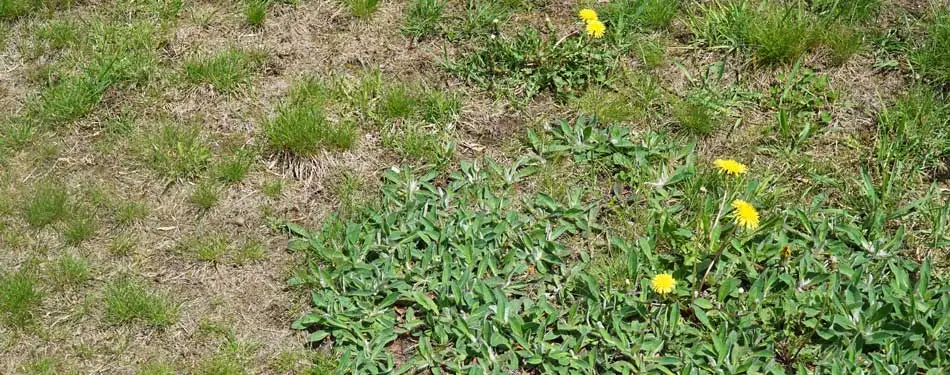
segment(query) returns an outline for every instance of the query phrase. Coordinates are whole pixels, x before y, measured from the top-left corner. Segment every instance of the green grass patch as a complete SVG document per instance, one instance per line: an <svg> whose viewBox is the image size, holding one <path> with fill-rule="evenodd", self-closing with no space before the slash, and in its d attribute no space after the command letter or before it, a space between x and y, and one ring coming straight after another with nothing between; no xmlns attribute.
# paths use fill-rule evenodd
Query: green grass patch
<svg viewBox="0 0 950 375"><path fill-rule="evenodd" d="M232 92L246 86L250 81L251 76L263 62L265 55L259 52L250 52L234 48L230 48L213 54L193 57L186 61L184 65L184 76L187 81L196 85L205 84L220 92Z"/></svg>
<svg viewBox="0 0 950 375"><path fill-rule="evenodd" d="M404 34L415 39L419 39L423 37L436 35L440 33L440 24L446 3L442 0L412 0L406 10L406 18L401 29Z"/></svg>
<svg viewBox="0 0 950 375"><path fill-rule="evenodd" d="M345 118L338 121L332 121L327 118L327 107L333 98L334 93L331 88L317 79L309 78L297 83L288 96L278 107L276 115L264 123L264 133L273 149L300 155L309 155L324 149L333 150L344 150L352 148L355 144L357 136L357 125L353 119Z"/></svg>
<svg viewBox="0 0 950 375"><path fill-rule="evenodd" d="M0 277L0 321L12 327L21 327L33 322L34 316L42 301L43 296L35 276L24 270L4 272Z"/></svg>
<svg viewBox="0 0 950 375"><path fill-rule="evenodd" d="M256 156L251 150L245 149L239 149L227 156L216 165L216 177L222 182L228 184L232 184L240 182L246 177L254 163Z"/></svg>
<svg viewBox="0 0 950 375"><path fill-rule="evenodd" d="M377 11L379 4L379 0L343 0L344 5L347 7L352 15L359 18L369 18Z"/></svg>
<svg viewBox="0 0 950 375"><path fill-rule="evenodd" d="M918 47L910 53L910 58L920 75L925 79L941 85L950 84L950 10L941 10L934 15L932 21L927 25L926 34Z"/></svg>
<svg viewBox="0 0 950 375"><path fill-rule="evenodd" d="M112 324L142 324L158 328L169 326L177 320L178 308L170 299L156 292L152 291L143 283L127 277L122 277L108 283L105 288L105 319Z"/></svg>
<svg viewBox="0 0 950 375"><path fill-rule="evenodd" d="M79 287L86 283L90 278L89 264L85 259L66 253L56 260L49 272L48 276L52 284L59 289L64 289L72 287Z"/></svg>
<svg viewBox="0 0 950 375"><path fill-rule="evenodd" d="M172 178L189 178L196 177L204 171L210 164L212 153L211 149L202 140L200 136L200 129L196 126L165 124L155 132L150 131L141 133L138 140L138 150L140 160L163 177Z"/></svg>
<svg viewBox="0 0 950 375"><path fill-rule="evenodd" d="M64 241L67 245L76 246L93 237L98 229L99 225L97 218L82 208L77 208L78 212L73 213L67 221L63 230ZM84 211L84 213L78 213Z"/></svg>
<svg viewBox="0 0 950 375"><path fill-rule="evenodd" d="M26 222L34 227L44 227L62 219L67 216L67 206L69 194L66 188L61 183L53 181L39 181L35 187L32 193L27 199L24 205L23 211Z"/></svg>
<svg viewBox="0 0 950 375"><path fill-rule="evenodd" d="M203 180L197 184L189 198L189 202L196 206L199 210L206 211L212 208L218 204L221 190L217 183L211 180Z"/></svg>
<svg viewBox="0 0 950 375"><path fill-rule="evenodd" d="M262 27L265 20L268 6L270 1L268 0L245 0L244 5L245 21L249 26L256 27Z"/></svg>

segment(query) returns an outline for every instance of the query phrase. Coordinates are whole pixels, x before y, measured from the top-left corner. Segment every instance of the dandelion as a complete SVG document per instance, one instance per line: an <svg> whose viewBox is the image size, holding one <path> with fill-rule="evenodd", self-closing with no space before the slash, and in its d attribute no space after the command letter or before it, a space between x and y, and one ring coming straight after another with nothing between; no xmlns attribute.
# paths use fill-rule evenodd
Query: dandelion
<svg viewBox="0 0 950 375"><path fill-rule="evenodd" d="M651 281L651 286L654 291L659 294L664 295L671 292L675 289L676 281L673 276L667 273L662 273L654 276Z"/></svg>
<svg viewBox="0 0 950 375"><path fill-rule="evenodd" d="M731 203L734 209L733 214L736 224L748 230L754 230L758 228L759 224L759 215L754 206L743 200L735 200Z"/></svg>
<svg viewBox="0 0 950 375"><path fill-rule="evenodd" d="M578 14L579 18L586 22L597 21L599 20L598 15L595 10L587 8L583 9L581 9Z"/></svg>
<svg viewBox="0 0 950 375"><path fill-rule="evenodd" d="M719 168L721 172L724 172L731 175L738 176L747 172L748 168L743 164L734 160L730 159L722 160L724 159L717 159L713 161L714 165Z"/></svg>
<svg viewBox="0 0 950 375"><path fill-rule="evenodd" d="M588 35L597 38L601 38L604 34L606 27L601 21L597 20L593 20L586 23L586 31Z"/></svg>

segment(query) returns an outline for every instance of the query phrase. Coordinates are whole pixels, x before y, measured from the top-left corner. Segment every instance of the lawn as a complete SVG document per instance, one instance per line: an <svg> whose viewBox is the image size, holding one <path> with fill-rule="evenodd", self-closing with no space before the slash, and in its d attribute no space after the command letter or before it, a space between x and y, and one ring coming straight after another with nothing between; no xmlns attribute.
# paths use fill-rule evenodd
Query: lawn
<svg viewBox="0 0 950 375"><path fill-rule="evenodd" d="M625 0L568 2L543 0L101 0L0 0L0 374L642 374L853 374L944 374L950 370L950 4L937 0Z"/></svg>

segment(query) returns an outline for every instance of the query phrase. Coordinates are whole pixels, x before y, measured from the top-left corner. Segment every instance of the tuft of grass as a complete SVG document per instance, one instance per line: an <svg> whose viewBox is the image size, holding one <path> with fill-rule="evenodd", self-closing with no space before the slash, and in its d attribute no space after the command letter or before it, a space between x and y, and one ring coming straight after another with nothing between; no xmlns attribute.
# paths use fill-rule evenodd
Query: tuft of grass
<svg viewBox="0 0 950 375"><path fill-rule="evenodd" d="M244 86L250 81L250 77L253 72L261 63L264 57L262 54L249 52L234 48L230 48L212 55L194 57L185 62L184 69L185 79L194 84L208 84L218 92L232 92Z"/></svg>
<svg viewBox="0 0 950 375"><path fill-rule="evenodd" d="M200 128L193 126L176 125L168 124L159 129L158 134L150 133L142 133L143 139L140 146L143 160L149 167L165 177L174 178L188 178L198 176L208 165L212 155L211 149L200 140Z"/></svg>
<svg viewBox="0 0 950 375"><path fill-rule="evenodd" d="M86 283L90 277L90 273L88 263L85 259L71 255L67 253L59 258L49 272L49 279L54 286L59 289L63 289L80 286Z"/></svg>
<svg viewBox="0 0 950 375"><path fill-rule="evenodd" d="M36 30L35 35L37 41L45 45L45 49L60 50L76 45L81 41L82 33L80 26L75 21L67 20L52 20L44 24Z"/></svg>
<svg viewBox="0 0 950 375"><path fill-rule="evenodd" d="M673 115L677 122L678 126L689 134L698 135L707 135L712 133L718 126L718 120L715 111L705 104L695 99L688 98L675 101L672 106Z"/></svg>
<svg viewBox="0 0 950 375"><path fill-rule="evenodd" d="M149 207L142 203L131 201L119 203L115 210L114 217L116 222L121 225L126 226L141 222L145 218L147 217L149 212L148 208Z"/></svg>
<svg viewBox="0 0 950 375"><path fill-rule="evenodd" d="M267 8L269 4L269 0L245 0L245 6L244 10L245 14L245 21L249 26L256 27L262 27L266 17Z"/></svg>
<svg viewBox="0 0 950 375"><path fill-rule="evenodd" d="M442 0L413 0L408 7L406 11L406 19L401 29L404 34L415 39L419 39L426 36L437 35L440 31L439 26L446 3Z"/></svg>
<svg viewBox="0 0 950 375"><path fill-rule="evenodd" d="M382 119L389 120L403 118L407 118L415 114L418 106L418 100L413 93L413 89L404 84L396 84L387 88L381 97L377 108L377 112Z"/></svg>
<svg viewBox="0 0 950 375"><path fill-rule="evenodd" d="M138 371L137 375L174 375L180 373L170 364L163 363L157 362L151 362L142 366Z"/></svg>
<svg viewBox="0 0 950 375"><path fill-rule="evenodd" d="M71 246L75 246L94 236L96 231L98 228L98 223L95 217L89 214L79 213L77 212L67 221L66 226L63 232L65 243ZM81 212L85 210L77 210Z"/></svg>
<svg viewBox="0 0 950 375"><path fill-rule="evenodd" d="M42 294L39 289L37 281L33 275L25 271L21 270L0 276L0 321L12 327L23 326L32 322L34 313L42 301Z"/></svg>
<svg viewBox="0 0 950 375"><path fill-rule="evenodd" d="M450 145L445 145L440 134L437 130L430 127L423 127L416 124L408 124L398 129L383 136L382 141L383 146L397 152L401 157L410 159L423 160L431 164L439 164L451 158L454 150Z"/></svg>
<svg viewBox="0 0 950 375"><path fill-rule="evenodd" d="M249 150L242 149L235 152L220 162L216 168L216 175L219 180L227 184L237 183L243 180L247 175L253 164L255 155Z"/></svg>
<svg viewBox="0 0 950 375"><path fill-rule="evenodd" d="M214 181L209 180L205 180L198 183L195 189L189 198L189 201L201 210L209 210L217 204L219 200L220 190L218 186Z"/></svg>
<svg viewBox="0 0 950 375"><path fill-rule="evenodd" d="M337 122L327 119L324 106L331 99L332 91L320 81L311 78L297 84L287 99L278 107L276 116L265 123L264 131L270 145L274 149L288 152L299 155L306 155L313 154L323 149L338 150L344 150L352 148L356 141L357 135L357 127L355 121L347 117Z"/></svg>
<svg viewBox="0 0 950 375"><path fill-rule="evenodd" d="M263 244L259 241L255 239L246 239L236 251L234 255L235 261L238 264L242 264L264 260L266 257L266 250Z"/></svg>
<svg viewBox="0 0 950 375"><path fill-rule="evenodd" d="M266 196L272 199L276 199L281 195L283 188L283 181L280 179L273 179L275 180L268 181L262 184L261 188L261 192Z"/></svg>
<svg viewBox="0 0 950 375"><path fill-rule="evenodd" d="M705 13L699 21L692 24L693 33L699 35L713 43L722 44L750 52L756 58L756 62L767 65L792 62L819 44L821 40L821 29L817 24L817 18L800 6L765 3L761 7L757 7L751 2L729 2L725 4L715 2L704 8Z"/></svg>
<svg viewBox="0 0 950 375"><path fill-rule="evenodd" d="M68 193L65 187L58 182L48 181L43 181L38 184L33 193L27 200L24 209L24 213L27 223L34 227L44 227L57 221L65 217L67 212Z"/></svg>
<svg viewBox="0 0 950 375"><path fill-rule="evenodd" d="M442 123L450 121L458 116L461 110L461 102L459 96L454 93L437 90L424 90L419 105L422 118L429 123Z"/></svg>
<svg viewBox="0 0 950 375"><path fill-rule="evenodd" d="M932 22L927 27L926 38L910 53L910 57L920 75L925 79L941 85L950 84L950 10L943 10L936 14Z"/></svg>
<svg viewBox="0 0 950 375"><path fill-rule="evenodd" d="M161 328L172 324L177 318L177 307L166 297L149 289L142 283L127 277L123 277L108 283L105 288L105 319L112 324L127 324L140 323L148 326Z"/></svg>
<svg viewBox="0 0 950 375"><path fill-rule="evenodd" d="M39 99L28 104L28 109L32 117L41 123L60 124L77 120L92 112L102 99L106 89L113 83L108 71L100 75L88 74L67 76L44 90Z"/></svg>
<svg viewBox="0 0 950 375"><path fill-rule="evenodd" d="M371 16L378 8L379 0L343 0L343 2L350 11L353 16L360 18L367 18Z"/></svg>
<svg viewBox="0 0 950 375"><path fill-rule="evenodd" d="M112 239L107 246L107 251L114 256L126 256L130 254L135 250L136 242L133 236L129 234L120 234Z"/></svg>
<svg viewBox="0 0 950 375"><path fill-rule="evenodd" d="M194 258L200 261L215 263L220 263L228 252L230 245L226 237L222 235L207 235L189 241L185 243L186 251L191 254Z"/></svg>

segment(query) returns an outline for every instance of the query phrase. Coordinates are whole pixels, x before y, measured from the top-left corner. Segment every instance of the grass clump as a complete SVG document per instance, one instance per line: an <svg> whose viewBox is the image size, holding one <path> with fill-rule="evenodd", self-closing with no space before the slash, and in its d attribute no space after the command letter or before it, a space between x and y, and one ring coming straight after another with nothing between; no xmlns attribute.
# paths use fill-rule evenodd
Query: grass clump
<svg viewBox="0 0 950 375"><path fill-rule="evenodd" d="M42 302L42 295L35 277L26 271L19 271L6 273L0 276L0 321L12 327L17 327L26 325L32 321L35 312Z"/></svg>
<svg viewBox="0 0 950 375"><path fill-rule="evenodd" d="M229 252L231 245L226 237L222 235L209 235L193 239L184 243L185 251L193 256L197 260L212 263L221 263Z"/></svg>
<svg viewBox="0 0 950 375"><path fill-rule="evenodd" d="M711 134L718 126L718 118L713 108L711 108L706 104L696 99L690 98L676 100L672 106L672 113L679 127L683 130L690 134L702 136Z"/></svg>
<svg viewBox="0 0 950 375"><path fill-rule="evenodd" d="M353 147L357 137L357 125L352 119L346 118L339 121L331 121L326 116L326 105L332 100L333 91L322 82L311 78L298 83L291 92L286 100L278 107L276 116L265 123L264 131L270 145L274 149L300 155L309 155L324 149L335 150L345 150Z"/></svg>
<svg viewBox="0 0 950 375"><path fill-rule="evenodd" d="M43 181L38 183L32 194L27 200L23 211L27 223L34 227L40 228L51 224L65 217L67 212L68 193L65 187L61 183L50 181Z"/></svg>
<svg viewBox="0 0 950 375"><path fill-rule="evenodd" d="M727 45L733 48L749 52L755 57L757 62L765 65L792 62L821 43L821 28L816 17L802 7L794 4L784 5L776 5L770 2L764 2L757 8L754 2L721 2L717 1L705 7L703 17L692 22L693 33L705 38L708 42Z"/></svg>
<svg viewBox="0 0 950 375"><path fill-rule="evenodd" d="M207 84L217 91L222 92L232 92L246 85L250 80L250 76L263 60L263 55L233 48L231 48L211 55L194 57L185 62L184 73L186 80L194 84Z"/></svg>
<svg viewBox="0 0 950 375"><path fill-rule="evenodd" d="M67 253L59 258L49 272L49 279L54 286L59 289L63 289L80 286L86 283L90 279L90 274L88 262L84 259Z"/></svg>
<svg viewBox="0 0 950 375"><path fill-rule="evenodd" d="M114 256L126 256L135 251L136 242L133 236L129 234L120 234L112 239L107 246L107 251Z"/></svg>
<svg viewBox="0 0 950 375"><path fill-rule="evenodd" d="M107 284L105 288L105 319L113 324L129 324L138 323L157 328L165 327L173 323L177 318L177 307L167 297L150 290L142 283L127 277L123 277Z"/></svg>
<svg viewBox="0 0 950 375"><path fill-rule="evenodd" d="M254 153L249 150L242 149L233 153L220 162L216 167L216 175L219 180L227 184L232 184L240 182L246 177L254 162L255 158Z"/></svg>
<svg viewBox="0 0 950 375"><path fill-rule="evenodd" d="M932 22L927 27L926 36L919 46L910 53L911 60L922 77L939 85L950 85L950 11L944 10L936 14Z"/></svg>
<svg viewBox="0 0 950 375"><path fill-rule="evenodd" d="M249 26L256 27L262 27L265 20L268 6L270 1L268 0L245 0L245 21Z"/></svg>
<svg viewBox="0 0 950 375"><path fill-rule="evenodd" d="M214 181L206 180L197 184L194 191L189 198L189 201L199 209L205 211L214 207L219 202L220 189Z"/></svg>
<svg viewBox="0 0 950 375"><path fill-rule="evenodd" d="M94 236L98 228L98 222L94 216L86 214L74 213L71 218L67 221L66 226L63 232L65 244L72 246L76 246Z"/></svg>
<svg viewBox="0 0 950 375"><path fill-rule="evenodd" d="M200 137L200 128L193 126L166 124L159 129L157 134L152 133L142 134L142 140L140 146L143 161L151 168L164 177L173 178L188 178L197 176L206 169L209 164L212 154L211 149L203 143Z"/></svg>
<svg viewBox="0 0 950 375"><path fill-rule="evenodd" d="M378 8L379 0L344 0L343 2L349 10L353 16L360 18L367 18L371 16L375 13Z"/></svg>
<svg viewBox="0 0 950 375"><path fill-rule="evenodd" d="M406 19L401 29L404 35L417 39L427 36L437 35L440 31L439 26L445 6L444 0L412 0L406 11Z"/></svg>
<svg viewBox="0 0 950 375"><path fill-rule="evenodd" d="M121 225L126 226L141 222L148 216L149 210L147 205L139 202L131 201L123 202L118 204L114 211L114 218L116 222Z"/></svg>

